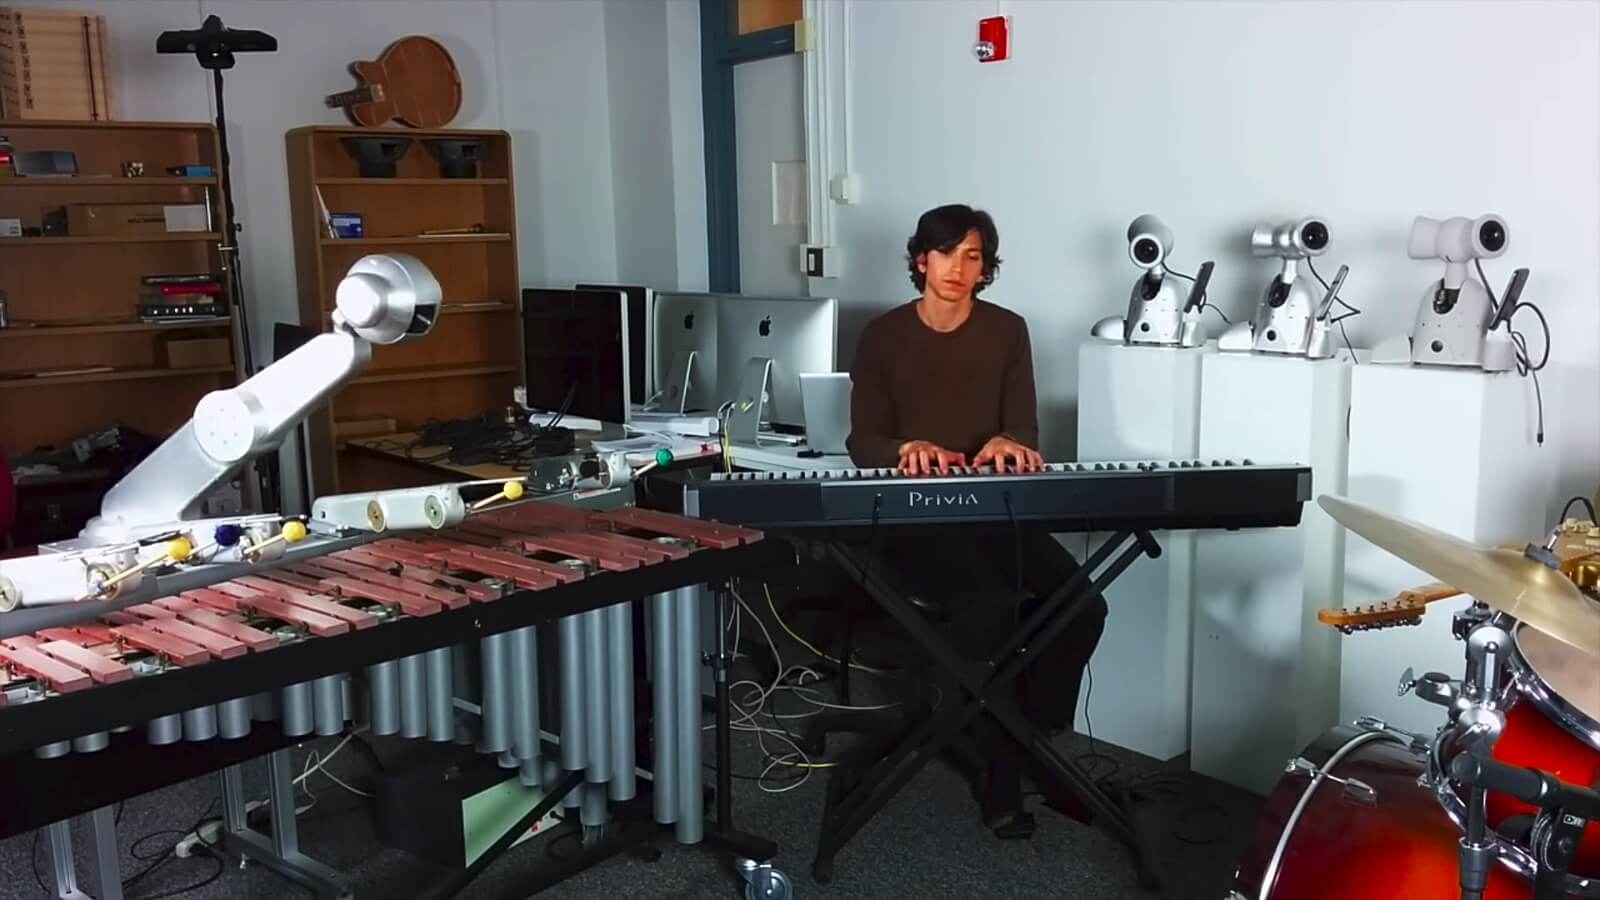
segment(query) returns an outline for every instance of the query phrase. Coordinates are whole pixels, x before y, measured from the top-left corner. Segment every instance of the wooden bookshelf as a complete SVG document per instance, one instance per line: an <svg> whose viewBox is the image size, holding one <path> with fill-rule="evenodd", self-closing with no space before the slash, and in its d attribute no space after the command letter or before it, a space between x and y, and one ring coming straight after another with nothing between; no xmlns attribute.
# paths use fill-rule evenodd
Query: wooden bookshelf
<svg viewBox="0 0 1600 900"><path fill-rule="evenodd" d="M411 178L403 177L387 178L327 177L317 179L318 186L357 186L374 189L425 186L446 186L463 189L507 186L509 182L508 178L496 177L483 177L471 179L457 179L437 177L423 177Z"/></svg>
<svg viewBox="0 0 1600 900"><path fill-rule="evenodd" d="M0 292L4 292L12 327L0 330L0 441L12 454L44 446L63 446L82 434L120 424L156 437L165 437L189 419L203 394L235 383L240 378L232 299L218 249L219 233L206 232L0 237ZM210 204L213 230L219 227L224 197L217 177L183 178L164 175L168 166L221 164L215 129L206 123L0 121L0 132L16 150L65 150L75 154L79 174L68 177L0 177L0 217L20 218L25 228L41 228L45 209L80 203ZM153 325L136 320L143 275L192 272L216 273L223 286L217 319ZM166 369L161 342L174 337L214 337L229 336L233 362L221 367ZM34 372L107 366L113 371L34 377ZM143 162L147 176L125 177L122 166L129 161Z"/></svg>
<svg viewBox="0 0 1600 900"><path fill-rule="evenodd" d="M146 234L67 236L52 236L0 238L0 248L16 247L41 248L56 246L62 247L101 244L123 244L189 242L214 243L220 238L217 232L174 232L163 234ZM0 191L6 187L0 183Z"/></svg>
<svg viewBox="0 0 1600 900"><path fill-rule="evenodd" d="M509 134L501 131L432 131L314 126L291 129L286 138L301 323L317 330L328 329L337 285L356 260L373 253L405 253L419 258L439 280L444 291L442 313L429 336L397 345L378 347L364 372L333 397L327 408L308 423L313 491L317 495L337 492L360 464L360 455L345 453L333 436L333 421L393 417L400 432L414 431L428 421L482 414L509 404L521 370L520 282L517 269L515 199ZM340 143L342 138L375 135L412 139L394 178L361 178L357 163ZM444 178L422 142L430 138L479 138L488 144L476 178ZM323 216L324 205L328 213L360 213L366 237L357 239L330 238ZM478 227L479 233L423 237L425 230Z"/></svg>
<svg viewBox="0 0 1600 900"><path fill-rule="evenodd" d="M89 176L81 175L70 177L44 177L18 178L0 183L9 188L35 188L51 190L94 190L107 189L121 191L134 191L149 188L180 186L215 186L220 182L214 177L141 176L134 178L119 176Z"/></svg>
<svg viewBox="0 0 1600 900"><path fill-rule="evenodd" d="M477 234L443 235L399 235L341 239L337 238L323 238L319 241L324 247L343 246L373 248L442 244L496 243L510 241L513 237L508 233L482 233Z"/></svg>

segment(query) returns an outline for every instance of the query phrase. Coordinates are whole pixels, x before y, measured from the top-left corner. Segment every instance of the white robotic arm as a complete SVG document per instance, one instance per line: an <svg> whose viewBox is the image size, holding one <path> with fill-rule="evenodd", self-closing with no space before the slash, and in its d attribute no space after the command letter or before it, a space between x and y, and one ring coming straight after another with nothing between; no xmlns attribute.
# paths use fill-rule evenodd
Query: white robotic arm
<svg viewBox="0 0 1600 900"><path fill-rule="evenodd" d="M136 540L192 524L205 494L240 471L248 461L280 446L286 435L315 408L357 374L370 359L372 343L391 344L429 333L437 316L443 293L433 274L416 258L399 254L367 256L357 262L337 288L334 330L319 336L237 386L206 395L197 406L193 418L107 493L99 516L89 523L79 540L50 548L64 550Z"/></svg>

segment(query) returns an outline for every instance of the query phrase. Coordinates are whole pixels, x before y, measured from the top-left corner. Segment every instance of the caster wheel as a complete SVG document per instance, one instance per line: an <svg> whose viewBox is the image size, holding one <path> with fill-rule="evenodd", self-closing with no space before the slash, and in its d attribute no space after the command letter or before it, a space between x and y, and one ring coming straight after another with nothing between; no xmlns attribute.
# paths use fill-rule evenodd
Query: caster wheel
<svg viewBox="0 0 1600 900"><path fill-rule="evenodd" d="M790 900L793 896L793 887L786 874L776 869L772 869L768 872L766 890L762 890L760 885L755 882L747 883L745 890L745 900Z"/></svg>
<svg viewBox="0 0 1600 900"><path fill-rule="evenodd" d="M834 864L832 859L822 860L818 859L814 864L812 874L815 881L819 884L826 885L832 882L834 875Z"/></svg>

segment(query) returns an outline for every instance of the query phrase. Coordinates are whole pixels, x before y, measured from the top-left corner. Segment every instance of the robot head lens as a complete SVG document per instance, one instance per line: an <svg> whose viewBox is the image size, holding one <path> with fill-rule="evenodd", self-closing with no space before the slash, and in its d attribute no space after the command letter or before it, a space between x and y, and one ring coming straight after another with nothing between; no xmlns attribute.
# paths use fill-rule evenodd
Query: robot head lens
<svg viewBox="0 0 1600 900"><path fill-rule="evenodd" d="M1159 244L1151 238L1145 237L1136 241L1133 249L1134 257L1139 263L1147 265L1152 264L1158 259L1160 252Z"/></svg>
<svg viewBox="0 0 1600 900"><path fill-rule="evenodd" d="M1330 236L1326 226L1320 222L1312 221L1305 226L1302 233L1302 239L1306 247L1311 250L1322 250L1326 245Z"/></svg>
<svg viewBox="0 0 1600 900"><path fill-rule="evenodd" d="M1480 226L1479 233L1479 240L1482 246L1489 252L1497 252L1503 248L1506 240L1505 228L1497 221L1489 221Z"/></svg>

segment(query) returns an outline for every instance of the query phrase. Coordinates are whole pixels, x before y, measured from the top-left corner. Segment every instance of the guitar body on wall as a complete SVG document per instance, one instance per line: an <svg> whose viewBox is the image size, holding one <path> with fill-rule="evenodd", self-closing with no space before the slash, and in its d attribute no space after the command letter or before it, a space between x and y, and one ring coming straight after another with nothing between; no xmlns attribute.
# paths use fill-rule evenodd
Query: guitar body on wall
<svg viewBox="0 0 1600 900"><path fill-rule="evenodd" d="M329 108L343 108L354 124L375 128L394 120L412 128L433 129L446 127L459 112L462 101L461 77L452 58L444 46L434 39L412 34L391 43L375 61L355 61L348 68L361 84L357 88L328 96L325 101Z"/></svg>

